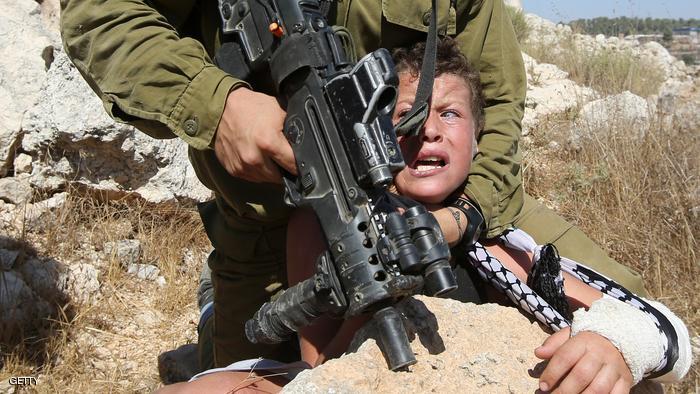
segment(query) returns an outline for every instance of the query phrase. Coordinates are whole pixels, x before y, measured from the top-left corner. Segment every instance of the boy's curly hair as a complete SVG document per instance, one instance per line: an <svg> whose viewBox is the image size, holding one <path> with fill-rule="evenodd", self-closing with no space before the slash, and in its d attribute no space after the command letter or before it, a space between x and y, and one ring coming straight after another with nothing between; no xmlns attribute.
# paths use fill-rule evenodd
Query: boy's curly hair
<svg viewBox="0 0 700 394"><path fill-rule="evenodd" d="M455 40L449 37L438 38L436 58L436 68L435 77L445 74L451 74L463 77L471 92L471 109L472 115L475 121L476 133L478 135L484 127L484 99L482 91L479 73L461 52ZM393 51L393 58L396 65L396 69L397 73L404 72L408 72L415 77L419 77L425 50L425 42L420 42L408 48L398 48Z"/></svg>

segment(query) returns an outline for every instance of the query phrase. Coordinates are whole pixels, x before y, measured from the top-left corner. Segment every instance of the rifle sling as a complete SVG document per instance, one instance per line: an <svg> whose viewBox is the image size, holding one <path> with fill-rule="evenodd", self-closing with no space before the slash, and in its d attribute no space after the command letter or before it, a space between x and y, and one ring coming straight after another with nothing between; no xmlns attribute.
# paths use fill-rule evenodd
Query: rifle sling
<svg viewBox="0 0 700 394"><path fill-rule="evenodd" d="M431 5L430 24L427 37L424 58L420 74L420 79L418 85L414 102L410 111L399 122L395 127L396 134L399 136L414 136L418 134L428 116L435 74L435 69L437 45L437 11L436 0L431 0Z"/></svg>

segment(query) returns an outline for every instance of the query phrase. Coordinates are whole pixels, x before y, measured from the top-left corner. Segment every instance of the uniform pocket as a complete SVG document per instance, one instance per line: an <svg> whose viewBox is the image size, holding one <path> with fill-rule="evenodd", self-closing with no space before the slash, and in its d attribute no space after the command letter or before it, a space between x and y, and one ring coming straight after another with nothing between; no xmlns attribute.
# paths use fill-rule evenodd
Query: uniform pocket
<svg viewBox="0 0 700 394"><path fill-rule="evenodd" d="M382 0L382 12L387 21L393 24L420 31L427 32L430 22L431 4L431 0ZM450 6L450 2L446 0L437 0L438 16L438 32L443 33L446 31L448 35L456 35L456 12L454 8Z"/></svg>

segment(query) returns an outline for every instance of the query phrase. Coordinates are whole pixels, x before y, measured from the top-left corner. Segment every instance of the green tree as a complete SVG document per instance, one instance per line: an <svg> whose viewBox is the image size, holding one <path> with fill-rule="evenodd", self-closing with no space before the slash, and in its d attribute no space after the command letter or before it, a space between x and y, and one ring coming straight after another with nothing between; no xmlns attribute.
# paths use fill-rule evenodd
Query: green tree
<svg viewBox="0 0 700 394"><path fill-rule="evenodd" d="M664 43L669 44L673 41L673 34L671 29L669 28L671 27L666 27L663 32L663 34L662 39Z"/></svg>

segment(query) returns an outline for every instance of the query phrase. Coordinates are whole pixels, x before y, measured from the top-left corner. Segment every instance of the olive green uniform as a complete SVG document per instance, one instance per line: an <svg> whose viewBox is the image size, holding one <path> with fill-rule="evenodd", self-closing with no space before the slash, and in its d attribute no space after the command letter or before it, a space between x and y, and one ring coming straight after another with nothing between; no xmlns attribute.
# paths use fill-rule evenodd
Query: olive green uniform
<svg viewBox="0 0 700 394"><path fill-rule="evenodd" d="M282 201L282 188L276 185L252 183L229 176L216 159L211 145L229 90L245 83L225 73L212 64L211 58L220 40L217 1L173 0L132 1L62 0L61 27L65 48L73 62L102 100L107 111L115 119L130 123L155 138L179 137L189 144L191 161L201 181L216 193L216 203L202 208L202 217L215 250L210 259L215 287L214 339L216 363L222 365L239 358L263 355L277 357L249 344L243 337L242 324L273 293L285 283L284 259L286 223L289 211ZM480 0L456 1L453 8L447 0L439 0L439 30L454 37L467 57L480 71L486 102L486 125L479 138L479 153L473 162L465 192L482 210L488 226L488 236L495 236L514 224L533 235L539 243L555 242L562 253L612 276L632 290L643 292L639 277L610 259L586 237L561 218L525 197L522 189L521 154L518 143L526 88L525 74L521 56L507 12L500 0ZM353 36L358 57L381 47L405 46L425 39L431 0L337 0L331 23L345 26Z"/></svg>

